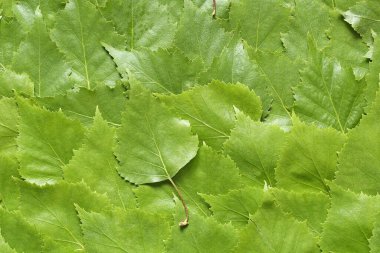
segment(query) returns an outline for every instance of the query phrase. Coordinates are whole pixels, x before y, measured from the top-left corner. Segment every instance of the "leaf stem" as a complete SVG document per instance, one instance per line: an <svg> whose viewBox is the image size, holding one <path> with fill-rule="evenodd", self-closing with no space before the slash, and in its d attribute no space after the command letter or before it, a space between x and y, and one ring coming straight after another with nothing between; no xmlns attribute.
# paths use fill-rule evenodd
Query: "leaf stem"
<svg viewBox="0 0 380 253"><path fill-rule="evenodd" d="M179 223L179 226L182 227L186 227L189 223L189 215L188 208L180 191L172 179L169 176L169 180L171 184L172 184L176 191L181 201L184 208L185 215L185 219Z"/></svg>
<svg viewBox="0 0 380 253"><path fill-rule="evenodd" d="M212 17L215 18L216 16L216 0L213 0L213 4L212 8L213 6Z"/></svg>

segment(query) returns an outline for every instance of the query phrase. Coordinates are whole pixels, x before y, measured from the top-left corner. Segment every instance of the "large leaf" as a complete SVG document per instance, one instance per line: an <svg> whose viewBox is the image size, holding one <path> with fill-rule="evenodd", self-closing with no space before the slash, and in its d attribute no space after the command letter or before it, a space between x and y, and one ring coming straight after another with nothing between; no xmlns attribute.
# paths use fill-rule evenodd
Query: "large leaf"
<svg viewBox="0 0 380 253"><path fill-rule="evenodd" d="M328 193L330 190L328 186L328 182L334 179L334 174L336 169L337 153L342 147L346 139L344 135L333 129L322 129L315 126L302 123L295 119L292 131L289 135L286 143L281 155L276 171L276 178L279 187L290 190L305 191L314 191Z"/></svg>
<svg viewBox="0 0 380 253"><path fill-rule="evenodd" d="M70 83L68 81L68 76L70 72L68 65L64 62L63 57L55 45L51 40L39 9L36 9L36 18L25 40L21 44L14 58L12 69L20 73L27 73L35 85L35 95L40 97L43 96L52 96L56 94L63 93L71 87Z"/></svg>
<svg viewBox="0 0 380 253"><path fill-rule="evenodd" d="M152 253L164 251L164 241L167 237L170 228L168 223L160 219L160 217L155 214L153 209L151 213L145 212L138 209L123 211L117 209L111 212L101 213L87 212L77 207L81 221L81 226L83 231L86 248L91 252L98 253L111 252L115 253L132 252L137 252Z"/></svg>
<svg viewBox="0 0 380 253"><path fill-rule="evenodd" d="M296 220L292 217L282 212L279 207L276 207L275 203L271 201L266 201L256 214L250 217L251 222L247 226L240 234L240 240L235 252L257 252L280 253L298 253L311 252L315 253L320 252L317 246L316 241L312 234L308 229L305 223L302 223Z"/></svg>
<svg viewBox="0 0 380 253"><path fill-rule="evenodd" d="M224 147L225 152L236 162L243 176L248 178L251 184L262 186L266 183L272 186L275 186L275 168L279 157L280 151L285 141L285 133L278 127L255 122L247 116L241 113L237 114L236 126L232 129L230 138L225 142Z"/></svg>
<svg viewBox="0 0 380 253"><path fill-rule="evenodd" d="M379 214L380 206L380 196L370 197L364 194L356 195L353 193L348 191L344 191L338 187L334 187L332 198L332 205L329 211L327 219L323 226L324 226L321 243L321 247L325 252L348 253L369 253L369 244L368 240L371 236L375 221Z"/></svg>
<svg viewBox="0 0 380 253"><path fill-rule="evenodd" d="M121 47L123 44L123 38L117 34L111 24L104 19L94 5L84 0L71 0L66 5L65 9L58 14L55 27L51 34L53 40L64 54L72 67L80 86L84 86L90 89L96 86L100 82L112 83L120 78L112 60L102 46L101 43L102 42Z"/></svg>
<svg viewBox="0 0 380 253"><path fill-rule="evenodd" d="M166 180L172 177L195 156L198 148L198 138L191 134L189 122L176 117L164 106L146 90L136 86L133 95L127 103L126 110L123 114L122 119L122 126L118 131L118 145L116 149L116 155L120 162L119 173L127 180L133 183L138 184L158 182Z"/></svg>
<svg viewBox="0 0 380 253"><path fill-rule="evenodd" d="M309 40L310 57L309 62L306 68L302 70L301 75L302 82L294 89L295 103L295 110L301 118L309 122L316 122L323 126L332 126L340 131L344 132L356 125L360 119L363 112L363 107L365 104L364 94L365 80L357 81L351 69L338 61L325 56L320 51L315 48L313 41Z"/></svg>
<svg viewBox="0 0 380 253"><path fill-rule="evenodd" d="M369 64L369 69L368 73L366 77L367 85L365 92L365 96L367 101L371 104L375 98L380 85L380 37L377 37L374 42L373 49L372 60Z"/></svg>
<svg viewBox="0 0 380 253"><path fill-rule="evenodd" d="M107 125L107 123L102 118L99 112L97 110L92 128L88 131L83 145L79 150L74 152L74 156L70 161L68 165L63 168L65 180L69 182L80 182L83 180L90 188L99 193L106 193L112 203L123 208L131 208L135 206L134 196L132 192L132 186L123 180L117 173L117 162L113 154L114 138L115 130Z"/></svg>
<svg viewBox="0 0 380 253"><path fill-rule="evenodd" d="M149 48L153 50L160 48L165 48L169 46L173 40L176 28L176 25L171 13L166 5L162 5L156 1L140 0L119 0L115 1L108 1L104 9L101 9L102 14L109 20L113 21L116 29L120 34L126 35L127 47L130 50L145 47Z"/></svg>
<svg viewBox="0 0 380 253"><path fill-rule="evenodd" d="M232 37L225 33L223 29L214 21L210 21L210 14L201 10L201 9L195 7L193 3L189 0L185 0L185 6L175 38L175 46L182 50L186 56L193 60L197 58L201 60L207 67L212 63L214 57L218 56L222 52L223 48L232 38Z"/></svg>
<svg viewBox="0 0 380 253"><path fill-rule="evenodd" d="M124 78L135 79L143 84L147 88L153 92L170 93L180 93L194 85L198 74L203 66L196 61L192 62L187 58L179 50L159 50L154 52L147 49L142 49L139 51L134 51L130 52L116 49L110 46L106 45L104 46L113 58L117 65L120 73Z"/></svg>
<svg viewBox="0 0 380 253"><path fill-rule="evenodd" d="M287 31L289 22L290 9L285 7L283 1L279 0L262 0L254 1L250 0L238 1L234 0L232 3L230 15L230 20L234 27L238 27L241 33L241 36L253 47L255 51L282 51L282 46L280 38L280 34Z"/></svg>
<svg viewBox="0 0 380 253"><path fill-rule="evenodd" d="M17 143L19 148L20 174L28 181L40 185L50 183L54 183L62 179L62 168L71 158L73 154L73 149L78 148L83 137L83 129L79 122L68 119L62 112L51 112L29 104L28 101L19 99L18 101L20 113L19 135L17 139Z"/></svg>
<svg viewBox="0 0 380 253"><path fill-rule="evenodd" d="M348 141L339 155L339 164L335 182L345 188L348 188L356 192L362 192L374 195L380 193L380 188L378 181L380 178L380 148L378 144L380 137L380 127L378 123L378 120L380 116L380 96L378 95L371 108L367 116L364 117L360 123L360 125L349 133Z"/></svg>
<svg viewBox="0 0 380 253"><path fill-rule="evenodd" d="M79 205L87 211L91 211L100 212L108 209L110 204L106 197L97 194L90 191L83 183L77 184L60 183L53 186L40 187L26 183L20 183L21 196L20 203L20 211L25 218L45 236L54 240L56 248L49 252L73 252L76 250L85 250L83 235L80 226L80 222L74 204Z"/></svg>
<svg viewBox="0 0 380 253"><path fill-rule="evenodd" d="M220 149L224 141L228 138L230 131L234 126L236 109L244 112L254 120L258 120L261 115L261 104L259 99L254 92L249 90L249 88L241 84L227 84L217 81L215 81L206 86L198 86L190 90L178 95L165 96L161 96L160 99L181 117L190 121L193 131L199 135L200 140L204 141L213 148Z"/></svg>

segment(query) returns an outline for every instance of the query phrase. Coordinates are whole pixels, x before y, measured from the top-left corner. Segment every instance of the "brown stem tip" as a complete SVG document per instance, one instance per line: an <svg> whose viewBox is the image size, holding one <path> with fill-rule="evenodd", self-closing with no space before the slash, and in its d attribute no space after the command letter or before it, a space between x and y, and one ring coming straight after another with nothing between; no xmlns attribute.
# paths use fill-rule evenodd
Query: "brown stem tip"
<svg viewBox="0 0 380 253"><path fill-rule="evenodd" d="M216 0L213 0L213 6L212 17L215 18L216 18Z"/></svg>

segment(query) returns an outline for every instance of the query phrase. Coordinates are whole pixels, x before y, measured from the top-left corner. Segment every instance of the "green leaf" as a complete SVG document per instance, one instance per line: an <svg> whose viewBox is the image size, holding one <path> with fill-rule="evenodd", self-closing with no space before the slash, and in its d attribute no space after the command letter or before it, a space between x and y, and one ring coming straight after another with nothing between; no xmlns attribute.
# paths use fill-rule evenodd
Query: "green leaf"
<svg viewBox="0 0 380 253"><path fill-rule="evenodd" d="M43 96L54 96L52 95L63 93L71 87L71 85L68 81L68 77L70 73L70 69L64 61L62 56L55 45L51 40L47 29L39 9L36 9L36 18L25 40L21 44L13 59L12 69L20 73L27 73L35 85L35 95L40 97Z"/></svg>
<svg viewBox="0 0 380 253"><path fill-rule="evenodd" d="M64 175L65 180L69 182L81 182L82 180L93 190L99 193L105 193L109 198L112 203L123 208L131 208L135 206L134 196L132 192L132 187L119 176L116 169L118 165L113 154L114 138L115 130L107 125L107 122L103 120L99 112L97 110L92 128L87 131L85 140L83 146L78 150L74 152L74 155L69 164L63 167Z"/></svg>
<svg viewBox="0 0 380 253"><path fill-rule="evenodd" d="M379 89L380 83L380 37L376 37L374 42L373 47L372 61L369 64L369 70L366 79L367 86L365 91L365 95L366 99L368 102L368 104L370 104L375 100L376 94Z"/></svg>
<svg viewBox="0 0 380 253"><path fill-rule="evenodd" d="M132 183L139 184L158 182L170 179L195 156L198 148L198 138L191 134L189 122L175 117L170 111L148 92L144 89L138 94L140 87L136 86L136 91L127 103L126 110L122 116L122 126L117 132L119 144L116 149L116 155L120 162L120 167L118 170L121 176Z"/></svg>
<svg viewBox="0 0 380 253"><path fill-rule="evenodd" d="M17 151L16 138L19 132L18 129L19 115L17 106L16 101L12 98L2 98L0 101L0 155L12 154L16 154Z"/></svg>
<svg viewBox="0 0 380 253"><path fill-rule="evenodd" d="M380 139L380 128L378 124L378 120L380 115L380 96L378 94L367 116L364 116L358 127L349 132L349 137L347 143L339 155L338 170L335 181L338 185L356 192L362 192L374 195L380 193L380 188L378 182L380 175L379 167L380 163L378 158L380 155L380 148L377 141Z"/></svg>
<svg viewBox="0 0 380 253"><path fill-rule="evenodd" d="M372 43L372 33L380 34L380 21L378 18L380 14L380 2L373 0L368 1L360 1L343 14L346 22L347 22L362 36L363 40L367 43Z"/></svg>
<svg viewBox="0 0 380 253"><path fill-rule="evenodd" d="M370 249L370 253L375 253L379 251L380 251L380 231L379 220L378 218L376 224L375 222L375 227L372 232L372 236L369 240Z"/></svg>
<svg viewBox="0 0 380 253"><path fill-rule="evenodd" d="M19 148L18 155L20 163L20 175L29 182L41 185L55 183L62 179L62 168L71 158L73 154L73 149L78 148L83 137L83 129L79 122L70 120L61 112L52 112L30 105L27 100L18 99L20 114L19 135L17 139L17 143Z"/></svg>
<svg viewBox="0 0 380 253"><path fill-rule="evenodd" d="M261 74L259 69L256 63L250 59L244 44L240 42L224 48L221 54L216 57L208 70L200 74L199 82L202 84L207 84L215 80L219 80L228 83L241 83L248 86L251 89L260 97L263 105L263 110L265 114L269 110L272 99L268 96L267 91L266 83L264 78Z"/></svg>
<svg viewBox="0 0 380 253"><path fill-rule="evenodd" d="M22 74L18 74L9 69L2 69L4 70L0 70L0 96L10 97L14 96L15 92L33 96L34 92L34 84L30 79L28 75L24 73Z"/></svg>
<svg viewBox="0 0 380 253"><path fill-rule="evenodd" d="M20 43L25 35L25 31L21 28L19 23L15 19L7 20L1 17L0 22L0 63L5 66L10 66L12 62L14 55L18 48ZM4 0L7 2L12 2L8 0Z"/></svg>
<svg viewBox="0 0 380 253"><path fill-rule="evenodd" d="M161 219L161 217L156 215L152 209L149 213L137 209L124 211L117 209L111 212L101 213L86 212L77 207L82 225L81 225L84 235L85 245L89 252L99 253L108 252L120 253L125 252L142 252L147 253L164 252L164 240L167 239L167 235L170 231L169 224Z"/></svg>
<svg viewBox="0 0 380 253"><path fill-rule="evenodd" d="M191 87L195 84L198 73L203 66L196 61L191 62L188 58L186 58L179 50L171 51L161 49L156 51L145 49L130 52L116 49L108 45L104 45L107 50L117 64L120 74L125 78L139 81L146 88L153 92L168 93L179 93Z"/></svg>
<svg viewBox="0 0 380 253"><path fill-rule="evenodd" d="M288 136L285 146L282 151L276 171L277 186L284 189L299 191L313 191L329 193L328 181L334 180L334 174L336 169L337 153L342 147L346 139L343 134L331 128L325 129L318 128L314 125L307 125L295 119L292 131Z"/></svg>
<svg viewBox="0 0 380 253"><path fill-rule="evenodd" d="M230 223L237 228L241 228L245 227L250 219L250 215L255 213L261 205L263 200L263 192L261 189L252 187L247 187L237 190L232 190L226 194L212 195L200 194L211 207L211 211L213 212L213 217L218 221L222 223Z"/></svg>
<svg viewBox="0 0 380 253"><path fill-rule="evenodd" d="M48 238L54 240L58 247L64 248L68 252L73 252L76 250L85 250L83 237L80 226L80 222L74 204L77 204L87 211L101 212L108 209L110 204L106 197L90 191L83 183L79 184L69 184L64 182L51 186L40 187L26 183L20 183L21 196L20 203L20 210L23 216L35 227ZM55 252L53 250L49 252Z"/></svg>
<svg viewBox="0 0 380 253"><path fill-rule="evenodd" d="M108 1L104 9L101 9L102 14L109 20L113 22L118 33L126 36L128 50L143 48L144 47L154 50L161 48L166 48L170 46L173 40L176 29L176 24L172 15L166 5L161 5L160 3L151 1L118 0L116 1Z"/></svg>
<svg viewBox="0 0 380 253"><path fill-rule="evenodd" d="M69 62L79 83L79 86L83 86L89 89L94 88L100 82L112 84L119 78L119 76L112 60L102 46L101 42L107 43L111 45L122 47L124 43L123 37L117 34L111 24L104 19L94 5L86 1L74 0L70 0L63 11L60 11L56 18L56 24L54 29L51 33L51 37L58 47L64 54Z"/></svg>
<svg viewBox="0 0 380 253"><path fill-rule="evenodd" d="M319 1L299 0L295 0L295 6L294 17L291 22L289 30L287 33L282 35L282 40L289 56L294 59L306 59L308 54L308 43L307 38L310 36L315 42L318 49L324 48L328 43L326 32L330 26L329 19L329 12L325 5L324 5Z"/></svg>
<svg viewBox="0 0 380 253"><path fill-rule="evenodd" d="M241 188L242 184L238 169L230 158L226 157L207 146L203 145L199 150L197 156L176 175L173 179L181 192L188 206L190 214L190 219L193 214L208 216L210 212L207 205L199 193L214 195L221 194L226 194L231 190L235 190ZM169 183L158 185L141 186L135 191L137 198L138 206L143 208L156 210L162 213L173 210L173 196L177 194L173 192L174 190Z"/></svg>
<svg viewBox="0 0 380 253"><path fill-rule="evenodd" d="M236 109L244 112L254 120L258 120L262 113L260 100L253 91L244 85L240 84L226 84L219 81L214 81L206 86L197 86L190 90L178 95L165 96L161 96L160 99L182 118L189 120L193 131L199 135L200 140L204 141L213 148L220 149L224 141L228 138L230 131L233 127L235 122L235 115Z"/></svg>
<svg viewBox="0 0 380 253"><path fill-rule="evenodd" d="M6 243L4 239L1 235L0 233L0 251L4 253L18 253L13 249Z"/></svg>
<svg viewBox="0 0 380 253"><path fill-rule="evenodd" d="M235 252L256 252L279 253L289 253L320 252L317 246L316 241L312 234L308 229L305 223L302 223L296 220L292 217L282 212L279 207L276 207L275 203L271 201L266 201L256 214L250 217L251 222L246 227L240 234L240 240Z"/></svg>
<svg viewBox="0 0 380 253"><path fill-rule="evenodd" d="M322 224L326 219L327 215L327 211L330 206L330 200L329 196L320 192L299 192L287 191L275 188L272 188L271 190L277 202L283 211L290 214L298 220L302 222L305 220L310 229L318 235L322 232Z"/></svg>
<svg viewBox="0 0 380 253"><path fill-rule="evenodd" d="M167 253L178 253L176 252L189 253L197 252L201 253L212 252L226 253L232 251L237 242L237 234L232 225L228 224L220 224L210 217L206 218L198 215L192 215L190 219L190 223L188 227L184 229L182 229L177 226L173 226L171 230L171 236L166 245ZM176 218L180 220L181 215L179 207L177 207Z"/></svg>
<svg viewBox="0 0 380 253"><path fill-rule="evenodd" d="M230 138L224 143L224 151L235 161L243 176L248 178L251 184L263 186L265 182L271 186L275 186L275 173L274 169L277 163L281 149L285 141L285 133L278 127L265 124L259 122L255 122L242 113L238 113L237 116L236 126L232 129Z"/></svg>
<svg viewBox="0 0 380 253"><path fill-rule="evenodd" d="M259 70L259 72L262 76L263 81L267 87L267 92L266 97L270 97L273 101L271 101L271 106L269 116L264 120L271 124L275 124L285 128L289 127L291 124L291 112L294 101L292 88L299 82L299 69L300 65L290 60L288 56L284 54L262 53L259 52L254 54Z"/></svg>
<svg viewBox="0 0 380 253"><path fill-rule="evenodd" d="M280 38L280 34L287 31L289 23L290 9L285 7L283 1L279 0L263 0L253 1L249 0L239 1L233 0L230 13L230 21L234 27L236 27L241 33L242 38L246 40L253 47L255 51L282 51L282 44Z"/></svg>
<svg viewBox="0 0 380 253"><path fill-rule="evenodd" d="M207 67L211 65L213 59L221 53L224 47L232 38L232 36L228 35L216 22L212 20L209 13L197 8L190 0L186 0L183 14L180 21L177 33L176 32L174 45L183 51L185 55L192 60L196 59L200 59L203 64Z"/></svg>
<svg viewBox="0 0 380 253"><path fill-rule="evenodd" d="M16 182L16 178L20 177L17 168L18 170L18 164L16 159L9 157L4 156L0 158L0 205L4 207L8 210L14 210L18 208L19 204L19 188Z"/></svg>
<svg viewBox="0 0 380 253"><path fill-rule="evenodd" d="M368 240L371 236L375 221L379 214L380 206L380 196L370 197L362 193L359 195L334 187L332 197L332 205L329 211L327 219L323 226L324 226L321 243L321 247L325 252L348 253L365 253L369 252L369 244Z"/></svg>
<svg viewBox="0 0 380 253"><path fill-rule="evenodd" d="M42 252L43 241L41 236L34 226L33 226L26 221L23 216L16 212L10 212L0 207L0 237L2 236L7 244L12 248L18 252L38 253Z"/></svg>
<svg viewBox="0 0 380 253"><path fill-rule="evenodd" d="M309 41L310 51L311 56L306 68L301 71L301 76L302 82L294 89L295 103L294 110L302 119L308 122L316 122L323 126L332 126L340 131L344 132L351 128L355 127L361 117L365 103L364 94L365 80L357 81L351 69L342 64L338 60L329 58L325 56Z"/></svg>
<svg viewBox="0 0 380 253"><path fill-rule="evenodd" d="M125 94L126 89L121 85L117 85L113 88L106 86L99 86L93 90L89 90L83 87L78 90L74 90L68 91L66 95L62 95L46 98L37 98L36 100L38 104L47 108L50 110L62 110L65 115L71 118L76 119L87 125L91 125L95 114L96 106L98 108L105 120L106 120L112 125L119 126L121 122L121 113L125 108L126 97Z"/></svg>

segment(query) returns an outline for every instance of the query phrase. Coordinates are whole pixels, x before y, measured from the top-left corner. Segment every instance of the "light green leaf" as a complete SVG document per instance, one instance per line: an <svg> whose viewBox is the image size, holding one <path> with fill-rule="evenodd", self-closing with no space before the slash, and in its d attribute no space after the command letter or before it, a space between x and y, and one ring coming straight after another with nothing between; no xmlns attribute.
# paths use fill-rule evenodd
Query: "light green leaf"
<svg viewBox="0 0 380 253"><path fill-rule="evenodd" d="M170 46L173 40L176 29L176 24L167 6L154 1L118 0L116 1L108 1L104 9L101 9L102 14L109 20L113 22L118 33L121 34L126 35L127 47L129 50L141 48L145 47L154 50L161 48L166 48Z"/></svg>
<svg viewBox="0 0 380 253"><path fill-rule="evenodd" d="M79 122L70 120L61 112L52 112L30 105L27 100L18 99L20 114L19 135L17 139L17 143L19 147L18 157L20 162L20 175L29 182L41 185L55 183L62 179L62 168L71 158L73 154L73 149L78 148L83 137L83 129Z"/></svg>
<svg viewBox="0 0 380 253"><path fill-rule="evenodd" d="M237 116L236 126L232 129L230 138L224 143L224 150L236 163L242 175L250 180L250 183L255 185L262 186L266 183L272 186L275 186L275 172L274 170L278 161L281 149L285 141L285 133L280 128L259 122L255 122L247 116L242 113L238 113Z"/></svg>
<svg viewBox="0 0 380 253"><path fill-rule="evenodd" d="M372 232L372 237L369 239L370 253L375 253L380 251L380 233L379 218L377 218L377 223L376 221L375 226Z"/></svg>
<svg viewBox="0 0 380 253"><path fill-rule="evenodd" d="M278 253L303 253L307 252L314 253L320 252L315 239L304 222L303 224L292 217L282 212L279 207L276 207L275 203L271 201L266 201L256 214L250 217L252 221L247 226L240 234L240 241L235 251L233 252L255 252Z"/></svg>
<svg viewBox="0 0 380 253"><path fill-rule="evenodd" d="M307 39L309 35L315 42L318 49L324 48L328 44L328 40L326 33L330 25L329 20L329 9L319 1L299 0L295 0L295 10L294 17L291 21L289 31L285 34L282 35L282 40L289 56L294 59L306 59L308 54L308 44Z"/></svg>
<svg viewBox="0 0 380 253"><path fill-rule="evenodd" d="M4 70L0 70L0 96L3 96L10 97L14 96L15 92L33 96L34 92L34 85L27 74L23 73L22 74L18 74L9 69L2 69Z"/></svg>
<svg viewBox="0 0 380 253"><path fill-rule="evenodd" d="M171 236L166 245L167 253L191 253L195 252L204 253L213 252L224 253L231 252L235 246L238 238L233 226L229 224L220 224L211 217L205 218L198 215L193 215L190 219L190 223L188 227L182 229L175 225L172 227ZM177 206L176 219L180 219L181 213L178 204Z"/></svg>
<svg viewBox="0 0 380 253"><path fill-rule="evenodd" d="M116 149L116 155L120 162L120 167L118 170L121 176L132 183L139 184L158 182L170 179L195 156L198 148L198 137L191 134L189 122L176 117L163 105L147 91L144 89L138 94L140 87L136 85L134 93L127 103L126 110L122 116L122 127L117 131L118 139L118 145Z"/></svg>
<svg viewBox="0 0 380 253"><path fill-rule="evenodd" d="M4 239L1 235L1 232L0 235L0 252L5 253L18 253L13 249L6 243Z"/></svg>
<svg viewBox="0 0 380 253"><path fill-rule="evenodd" d="M153 92L168 93L179 93L195 85L198 72L202 70L202 65L196 61L191 61L187 58L178 50L172 51L174 50L169 51L161 49L154 52L147 49L142 49L138 51L134 51L130 52L116 49L108 45L104 45L105 47L116 63L119 71L122 76L127 79L135 79L143 84L145 88L149 89Z"/></svg>
<svg viewBox="0 0 380 253"><path fill-rule="evenodd" d="M212 20L210 13L204 11L196 7L190 0L186 0L184 9L175 38L174 45L183 51L186 56L193 60L199 58L206 67L210 66L215 56L219 56L225 45L233 38L228 34L217 24L215 20Z"/></svg>
<svg viewBox="0 0 380 253"><path fill-rule="evenodd" d="M0 63L5 66L10 66L12 62L14 55L18 48L20 43L25 35L25 31L21 28L19 23L15 19L7 20L3 18L0 18ZM12 2L9 0L4 0L7 2Z"/></svg>
<svg viewBox="0 0 380 253"><path fill-rule="evenodd" d="M123 47L124 42L123 37L117 34L111 24L104 19L94 5L87 1L77 0L70 0L63 11L60 11L56 18L56 24L54 30L52 30L51 37L58 47L65 55L78 79L79 86L83 86L89 89L94 88L100 82L104 82L112 84L120 78L112 60L102 46L101 42L107 43L111 45Z"/></svg>
<svg viewBox="0 0 380 253"><path fill-rule="evenodd" d="M346 22L347 22L362 36L364 41L368 43L372 43L372 33L380 34L380 22L379 18L380 14L380 2L375 0L370 0L368 1L360 1L343 14Z"/></svg>
<svg viewBox="0 0 380 253"><path fill-rule="evenodd" d="M16 182L16 178L20 177L17 168L18 170L18 163L16 159L9 157L4 156L0 158L0 205L4 207L8 210L14 210L18 208L19 204L19 188Z"/></svg>
<svg viewBox="0 0 380 253"><path fill-rule="evenodd" d="M285 7L283 1L279 0L256 0L258 1L246 0L240 1L234 0L232 2L230 14L230 21L234 27L236 27L241 33L242 38L246 40L253 47L255 51L282 51L282 44L280 38L280 34L287 31L289 22L290 9Z"/></svg>
<svg viewBox="0 0 380 253"><path fill-rule="evenodd" d="M43 241L41 236L34 226L33 226L26 221L23 216L16 212L10 212L0 207L0 237L2 236L7 244L12 248L18 252L38 253L42 252Z"/></svg>
<svg viewBox="0 0 380 253"><path fill-rule="evenodd" d="M117 209L111 212L103 213L86 212L79 207L78 210L82 225L81 225L84 235L85 245L89 252L99 253L110 252L116 253L131 252L140 252L149 253L164 252L164 241L167 237L170 231L169 224L161 219L161 217L156 215L153 209L150 213L139 210L139 209L123 211Z"/></svg>
<svg viewBox="0 0 380 253"><path fill-rule="evenodd" d="M326 54L330 56L336 58L350 66L352 66L357 79L361 79L365 74L367 70L368 64L368 60L366 57L367 51L368 53L368 48L359 35L355 32L352 29L343 19L341 13L335 10L331 12L330 17L331 27L328 32L328 37L330 38L329 45L326 49Z"/></svg>
<svg viewBox="0 0 380 253"><path fill-rule="evenodd" d="M299 69L300 65L290 60L288 56L282 53L275 54L271 53L264 53L260 52L254 54L259 70L259 72L262 76L263 81L267 87L267 92L266 97L270 97L273 101L271 101L271 106L269 116L264 120L269 123L278 125L284 128L288 128L291 123L291 112L294 101L292 88L299 82Z"/></svg>
<svg viewBox="0 0 380 253"><path fill-rule="evenodd" d="M52 95L63 93L71 87L71 85L68 81L68 77L70 73L70 69L64 61L62 56L55 45L51 40L47 29L39 9L37 9L35 20L25 40L21 44L13 59L12 69L20 73L27 73L35 85L35 95L40 97L43 96L54 96Z"/></svg>
<svg viewBox="0 0 380 253"><path fill-rule="evenodd" d="M261 205L263 200L263 190L258 188L251 187L247 187L237 190L233 190L225 194L216 195L212 195L200 194L211 207L211 211L213 212L213 217L218 221L222 223L230 223L237 228L241 228L245 227L250 219L250 215L255 213Z"/></svg>
<svg viewBox="0 0 380 253"><path fill-rule="evenodd" d="M378 183L380 178L380 172L379 167L380 163L379 159L380 153L380 149L378 142L380 139L380 127L378 123L380 115L380 97L378 94L367 116L364 116L360 123L360 125L349 133L349 138L341 153L339 154L338 169L335 182L342 187L352 190L357 193L362 192L374 195L380 193L380 187Z"/></svg>
<svg viewBox="0 0 380 253"><path fill-rule="evenodd" d="M305 220L310 229L318 235L322 232L322 224L326 219L327 215L327 211L330 206L330 200L329 196L320 192L299 192L287 191L275 188L272 188L271 190L277 202L283 211L290 214L298 220L302 222Z"/></svg>
<svg viewBox="0 0 380 253"><path fill-rule="evenodd" d="M199 82L202 84L207 84L214 80L219 80L228 83L241 83L246 85L258 95L262 101L264 114L269 110L272 100L268 95L265 78L261 74L259 69L256 63L250 59L244 44L240 42L224 48L221 54L216 57L208 70L200 74Z"/></svg>
<svg viewBox="0 0 380 253"><path fill-rule="evenodd" d="M107 125L107 122L103 120L99 112L97 110L92 128L88 130L83 146L79 150L74 152L74 156L67 165L63 168L65 180L69 182L81 182L82 180L93 190L99 193L105 193L109 198L112 203L123 208L131 208L135 206L134 196L132 192L132 186L123 180L118 174L116 169L118 165L113 153L114 139L115 130Z"/></svg>
<svg viewBox="0 0 380 253"><path fill-rule="evenodd" d="M334 180L334 174L336 169L337 153L342 147L346 139L343 134L331 128L325 129L318 128L314 125L307 125L295 119L292 131L289 135L276 169L276 178L278 187L289 190L304 191L313 191L329 193L328 181Z"/></svg>
<svg viewBox="0 0 380 253"><path fill-rule="evenodd" d="M18 129L19 115L17 106L16 101L12 98L2 98L0 101L0 155L12 154L13 156L17 151L16 138L18 135Z"/></svg>
<svg viewBox="0 0 380 253"><path fill-rule="evenodd" d="M21 197L20 202L20 210L23 216L35 227L43 234L47 237L54 240L58 247L64 247L69 252L73 252L77 250L85 250L83 237L80 226L80 221L77 215L74 204L80 205L84 210L89 211L100 212L108 209L110 204L106 197L92 192L83 183L79 184L69 184L64 182L51 186L42 187L20 182ZM50 252L54 252L52 249Z"/></svg>
<svg viewBox="0 0 380 253"><path fill-rule="evenodd" d="M197 156L176 175L173 179L181 192L190 212L190 221L193 214L208 216L210 212L207 205L199 194L200 193L213 195L222 194L226 194L231 190L235 190L241 188L242 184L238 169L230 158L226 157L207 146L203 145L199 150ZM173 188L168 184L141 186L135 191L139 207L147 208L159 211L161 213L173 210L173 196L176 195Z"/></svg>
<svg viewBox="0 0 380 253"><path fill-rule="evenodd" d="M332 193L332 205L329 211L327 219L324 225L324 229L322 234L321 247L325 252L346 253L368 253L370 249L368 240L371 236L375 221L379 214L380 206L380 196L370 197L362 193L359 195L346 191L334 186Z"/></svg>
<svg viewBox="0 0 380 253"><path fill-rule="evenodd" d="M373 45L373 49L372 60L369 64L369 70L366 79L367 86L365 91L365 95L366 99L368 102L368 104L370 104L374 101L376 96L376 92L379 90L380 82L380 36L376 38Z"/></svg>
<svg viewBox="0 0 380 253"><path fill-rule="evenodd" d="M89 90L83 87L78 90L73 90L66 93L68 94L47 98L37 98L37 103L51 110L62 110L64 114L71 118L76 119L87 125L91 125L95 114L96 106L98 108L105 120L107 120L112 126L120 126L121 120L121 112L125 109L126 95L125 96L126 89L121 85L117 85L113 88L106 86L99 86L93 90Z"/></svg>
<svg viewBox="0 0 380 253"><path fill-rule="evenodd" d="M316 49L309 39L310 57L306 68L301 71L301 76L302 82L294 90L295 104L294 108L296 113L304 120L308 122L316 122L323 126L332 126L340 131L344 132L351 128L355 127L362 115L365 103L364 94L363 96L365 84L364 80L358 81L356 80L351 68L345 66L337 60L326 57L323 53Z"/></svg>
<svg viewBox="0 0 380 253"><path fill-rule="evenodd" d="M213 148L220 149L223 143L230 135L230 131L233 127L235 122L235 115L236 109L244 112L254 120L258 120L262 113L260 100L253 91L244 85L240 84L226 84L219 81L214 81L206 86L197 86L190 90L178 95L165 96L161 96L160 99L182 118L189 120L193 131L199 135L200 140L204 141Z"/></svg>

